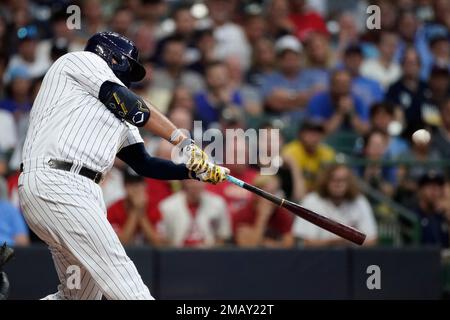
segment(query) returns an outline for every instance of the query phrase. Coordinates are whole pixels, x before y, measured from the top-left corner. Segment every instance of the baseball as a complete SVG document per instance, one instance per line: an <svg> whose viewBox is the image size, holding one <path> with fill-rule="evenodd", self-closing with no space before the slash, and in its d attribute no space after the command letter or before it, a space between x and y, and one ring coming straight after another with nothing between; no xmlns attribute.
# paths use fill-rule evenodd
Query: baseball
<svg viewBox="0 0 450 320"><path fill-rule="evenodd" d="M426 129L420 129L416 131L415 131L412 136L412 141L416 144L427 144L429 143L431 139L431 135L430 134Z"/></svg>

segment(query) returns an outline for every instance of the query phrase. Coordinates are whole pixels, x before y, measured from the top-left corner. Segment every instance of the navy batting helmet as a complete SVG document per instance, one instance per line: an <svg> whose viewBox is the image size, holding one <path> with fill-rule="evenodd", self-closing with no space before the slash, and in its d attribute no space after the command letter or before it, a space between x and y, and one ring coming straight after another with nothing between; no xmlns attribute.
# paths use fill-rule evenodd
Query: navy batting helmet
<svg viewBox="0 0 450 320"><path fill-rule="evenodd" d="M88 41L85 48L85 51L89 51L98 55L104 59L117 77L118 77L128 88L131 82L139 81L143 79L146 73L144 68L138 61L138 50L134 43L126 38L114 32L100 32L92 36Z"/></svg>

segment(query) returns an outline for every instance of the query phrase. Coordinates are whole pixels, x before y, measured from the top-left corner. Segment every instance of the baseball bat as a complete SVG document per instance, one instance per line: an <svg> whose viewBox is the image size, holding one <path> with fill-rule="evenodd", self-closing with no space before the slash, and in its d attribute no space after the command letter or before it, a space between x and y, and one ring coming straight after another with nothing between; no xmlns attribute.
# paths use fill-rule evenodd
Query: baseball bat
<svg viewBox="0 0 450 320"><path fill-rule="evenodd" d="M226 180L236 185L260 196L280 206L285 208L294 214L324 229L358 245L362 245L366 237L365 234L351 227L347 226L329 218L314 212L288 200L283 199L263 190L245 182L230 175L228 175Z"/></svg>

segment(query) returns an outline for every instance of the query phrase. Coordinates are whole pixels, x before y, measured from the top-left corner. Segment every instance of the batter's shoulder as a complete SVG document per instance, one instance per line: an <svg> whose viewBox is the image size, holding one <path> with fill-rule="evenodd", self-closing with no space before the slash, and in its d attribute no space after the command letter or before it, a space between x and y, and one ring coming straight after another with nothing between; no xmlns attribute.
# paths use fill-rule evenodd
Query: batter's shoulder
<svg viewBox="0 0 450 320"><path fill-rule="evenodd" d="M82 69L88 69L93 71L98 70L103 67L105 68L108 67L107 63L103 59L97 55L91 52L85 51L73 51L75 52L70 52L60 57L55 63L60 63L69 64L73 66L76 66Z"/></svg>

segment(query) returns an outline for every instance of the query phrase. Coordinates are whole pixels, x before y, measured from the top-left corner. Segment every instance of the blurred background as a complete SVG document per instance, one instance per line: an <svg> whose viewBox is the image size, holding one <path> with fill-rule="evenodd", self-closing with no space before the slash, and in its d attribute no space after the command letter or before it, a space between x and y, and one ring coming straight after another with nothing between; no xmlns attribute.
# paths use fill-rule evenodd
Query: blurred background
<svg viewBox="0 0 450 320"><path fill-rule="evenodd" d="M408 270L431 270L432 274L412 274L390 291L392 297L406 297L417 288L417 297L446 297L450 289L449 227L450 213L450 2L446 0L355 1L295 0L209 0L205 1L133 0L90 1L6 0L0 2L0 241L16 247L28 262L44 244L27 228L20 211L17 189L21 151L33 102L46 71L56 59L68 52L82 50L88 38L97 31L115 31L132 39L140 51L140 60L147 70L146 78L130 88L153 103L179 127L193 131L193 120L202 120L202 128L280 130L280 155L277 175L261 176L258 171L264 164L228 164L234 176L357 228L368 234L367 250L355 251L350 244L227 182L214 186L194 181L160 181L138 177L118 160L102 184L108 217L123 244L139 256L149 252L158 253L149 282L172 278L158 273L166 266L178 266L172 272L186 271L178 281L180 291L162 283L155 287L161 297L234 297L224 289L208 296L213 275L202 274L205 287L195 285L202 281L180 284L190 273L181 267L190 256L192 261L241 261L239 250L259 266L263 256L285 258L292 274L305 258L321 263L334 255L352 255L352 261L377 261L371 254L384 261L394 276ZM142 131L148 151L153 155L170 159L171 145ZM327 289L296 295L298 288L291 287L292 295L280 293L289 286L289 281L276 282L280 298L321 297ZM366 23L371 14L366 12L369 5L377 5L380 11L380 28L370 29ZM356 279L361 276L352 274L361 266L345 265L330 259L327 269L339 264L346 279ZM73 11L65 11L73 3L81 8L80 29L70 29ZM245 146L225 141L227 153L240 154L248 152ZM354 287L338 290L341 298L365 297ZM313 278L326 277L328 270L314 274L315 263L308 263ZM307 282L309 271L305 271L299 286ZM431 284L434 292L427 294L423 287ZM412 285L416 276L425 283ZM264 151L273 152L269 143ZM188 290L200 290L198 296Z"/></svg>

